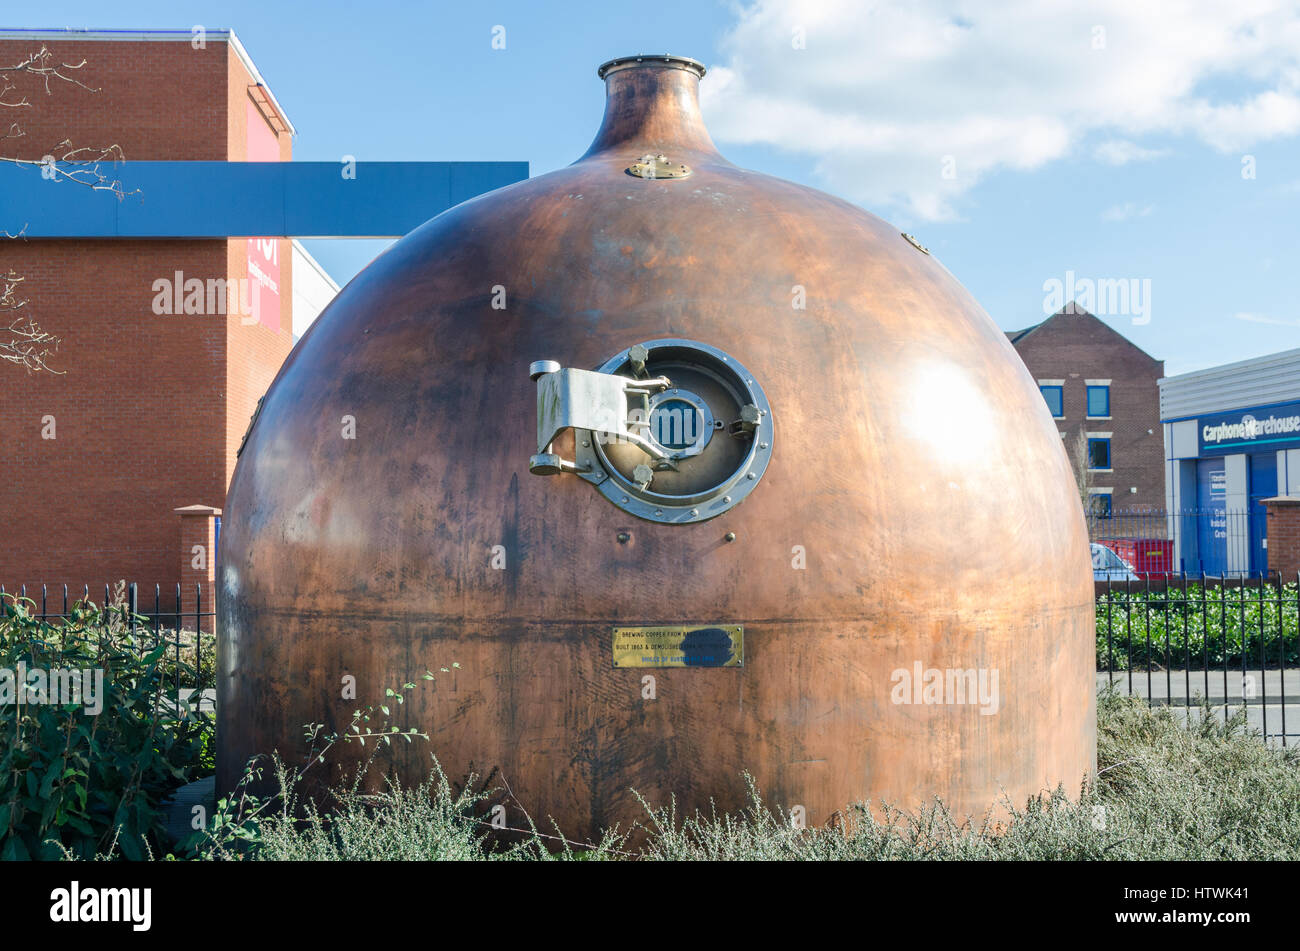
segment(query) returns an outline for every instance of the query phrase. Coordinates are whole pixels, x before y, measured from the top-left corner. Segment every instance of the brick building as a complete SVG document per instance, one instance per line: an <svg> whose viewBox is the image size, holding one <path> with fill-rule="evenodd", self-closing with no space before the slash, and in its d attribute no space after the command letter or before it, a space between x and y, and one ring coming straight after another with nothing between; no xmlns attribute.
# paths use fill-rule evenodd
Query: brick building
<svg viewBox="0 0 1300 951"><path fill-rule="evenodd" d="M1164 362L1151 357L1114 329L1087 311L1065 308L1037 325L1007 335L1037 382L1053 414L1078 471L1085 482L1093 511L1100 513L1124 511L1161 511L1166 503L1164 456L1158 381L1164 376Z"/></svg>
<svg viewBox="0 0 1300 951"><path fill-rule="evenodd" d="M0 273L17 272L26 312L62 341L49 363L58 373L28 371L0 361L0 581L11 592L20 584L102 585L120 578L168 586L209 577L215 552L203 552L204 570L191 574L193 538L213 538L241 438L257 403L292 348L294 324L304 325L338 289L296 241L279 237L133 240L111 238L0 240ZM131 191L131 161L285 162L291 159L293 128L233 32L208 31L200 38L186 32L0 32L0 66L17 64L45 46L59 63L86 65L74 73L90 90L55 81L48 96L42 85L18 74L15 81L32 106L5 116L21 124L26 135L3 143L0 154L39 161L66 139L78 147L120 146L128 162L103 169ZM0 201L0 230L19 231L25 222L4 220ZM222 195L194 194L194 204L223 201ZM65 181L49 183L50 191L85 187ZM149 202L149 194L126 195L124 202ZM111 206L118 198L103 192L92 197Z"/></svg>

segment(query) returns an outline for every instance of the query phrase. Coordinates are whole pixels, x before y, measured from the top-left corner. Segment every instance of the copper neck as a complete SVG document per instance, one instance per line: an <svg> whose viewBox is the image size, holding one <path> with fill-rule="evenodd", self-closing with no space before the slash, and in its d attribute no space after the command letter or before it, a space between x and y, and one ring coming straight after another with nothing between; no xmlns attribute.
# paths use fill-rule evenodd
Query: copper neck
<svg viewBox="0 0 1300 951"><path fill-rule="evenodd" d="M606 83L606 105L602 124L584 158L613 149L635 157L647 152L718 154L701 117L698 92L704 67L694 61L680 58L648 56L608 62L599 70Z"/></svg>

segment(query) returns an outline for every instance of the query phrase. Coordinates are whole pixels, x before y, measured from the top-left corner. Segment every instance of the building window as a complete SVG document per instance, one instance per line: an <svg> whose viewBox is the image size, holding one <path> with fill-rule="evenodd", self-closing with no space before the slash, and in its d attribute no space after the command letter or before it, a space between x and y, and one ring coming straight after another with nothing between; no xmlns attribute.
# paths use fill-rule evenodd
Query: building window
<svg viewBox="0 0 1300 951"><path fill-rule="evenodd" d="M1087 416L1094 418L1110 418L1110 397L1108 385L1088 385L1087 390Z"/></svg>
<svg viewBox="0 0 1300 951"><path fill-rule="evenodd" d="M1110 494L1092 494L1089 498L1091 514L1097 517L1108 518L1112 515L1112 500Z"/></svg>
<svg viewBox="0 0 1300 951"><path fill-rule="evenodd" d="M1054 418L1063 418L1063 387L1056 385L1046 385L1040 386L1040 390Z"/></svg>
<svg viewBox="0 0 1300 951"><path fill-rule="evenodd" d="M1088 438L1088 469L1093 470L1108 470L1112 469L1111 458L1111 438Z"/></svg>

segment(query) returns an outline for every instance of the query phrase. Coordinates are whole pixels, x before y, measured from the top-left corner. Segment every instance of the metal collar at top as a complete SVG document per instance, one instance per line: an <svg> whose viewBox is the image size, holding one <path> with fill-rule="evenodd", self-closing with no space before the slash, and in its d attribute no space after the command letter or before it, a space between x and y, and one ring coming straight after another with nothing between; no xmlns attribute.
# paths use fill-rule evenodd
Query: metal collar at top
<svg viewBox="0 0 1300 951"><path fill-rule="evenodd" d="M609 60L598 67L598 77L604 79L611 73L619 70L650 65L659 65L682 69L693 73L702 79L708 70L702 63L692 58L665 54L640 54L635 56L621 57Z"/></svg>

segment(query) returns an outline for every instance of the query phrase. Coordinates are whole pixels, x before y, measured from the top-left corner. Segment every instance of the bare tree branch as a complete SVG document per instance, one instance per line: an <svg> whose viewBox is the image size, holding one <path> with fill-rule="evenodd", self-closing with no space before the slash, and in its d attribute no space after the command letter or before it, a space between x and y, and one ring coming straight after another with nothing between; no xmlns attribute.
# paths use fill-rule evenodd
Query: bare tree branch
<svg viewBox="0 0 1300 951"><path fill-rule="evenodd" d="M52 94L51 81L59 81L78 86L92 93L100 90L86 85L70 73L86 67L86 59L77 64L61 63L56 61L52 53L43 44L39 51L28 55L26 59L12 66L0 66L0 99L6 93L17 88L12 77L19 75L29 75L39 77L47 94ZM13 105L30 105L24 100Z"/></svg>
<svg viewBox="0 0 1300 951"><path fill-rule="evenodd" d="M29 373L43 371L60 375L65 372L52 369L47 361L57 350L61 338L43 330L34 318L25 312L19 313L29 302L18 295L24 278L12 270L0 277L0 360L22 365ZM120 201L128 194L120 181L104 173L100 164L124 161L123 150L116 144L103 148L75 147L69 138L50 148L40 160L0 154L0 161L17 166L38 168L45 179L56 182L71 182L94 190L112 192ZM14 65L0 65L0 109L29 110L34 104L19 84L24 79L51 96L54 86L74 86L95 94L99 90L88 85L76 75L87 62L71 63L59 61L47 47L43 46ZM26 137L26 131L15 120L0 136L0 144ZM8 238L21 238L28 229L26 224L17 234L4 230L0 234Z"/></svg>
<svg viewBox="0 0 1300 951"><path fill-rule="evenodd" d="M49 366L47 360L57 349L60 341L58 337L42 330L31 317L16 313L27 306L28 300L19 296L20 285L25 280L22 276L11 270L0 277L0 325L8 319L8 325L4 334L0 336L0 360L20 364L29 372L44 371L60 375L67 371L58 371Z"/></svg>
<svg viewBox="0 0 1300 951"><path fill-rule="evenodd" d="M67 149L60 157L50 154L39 160L23 159L0 155L0 161L19 166L30 166L40 168L47 179L58 181L66 181L87 186L94 190L110 191L120 199L139 191L126 192L121 180L111 179L101 171L100 164L106 162L118 163L125 160L121 147L115 144L104 149L84 148L74 148L70 139L56 145L54 150Z"/></svg>
<svg viewBox="0 0 1300 951"><path fill-rule="evenodd" d="M1089 442L1085 430L1081 427L1075 434L1068 451L1072 469L1085 512L1092 513L1096 504L1092 497L1094 482L1089 453Z"/></svg>

